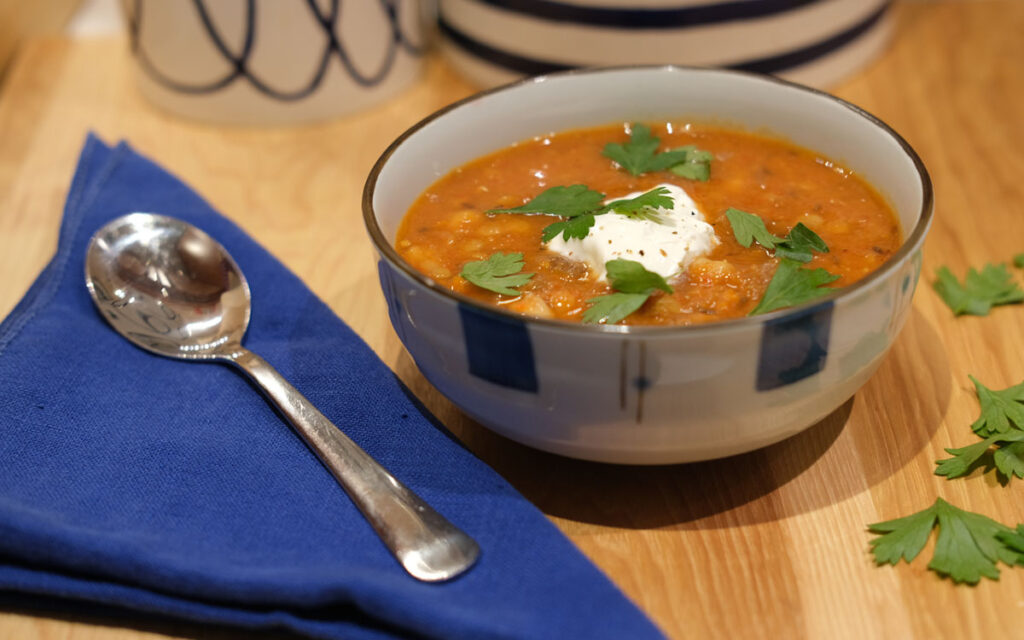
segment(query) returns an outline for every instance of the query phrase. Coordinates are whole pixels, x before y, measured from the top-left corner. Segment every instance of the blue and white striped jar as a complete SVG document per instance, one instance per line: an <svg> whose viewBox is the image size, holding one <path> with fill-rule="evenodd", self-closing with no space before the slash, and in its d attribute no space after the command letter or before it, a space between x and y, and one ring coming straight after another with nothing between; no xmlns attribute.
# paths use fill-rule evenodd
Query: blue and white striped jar
<svg viewBox="0 0 1024 640"><path fill-rule="evenodd" d="M578 67L647 64L672 64L719 67L773 74L805 84L824 88L857 71L883 50L892 32L888 0L439 0L439 24L445 56L465 77L482 86L495 86L526 75L544 74Z"/></svg>

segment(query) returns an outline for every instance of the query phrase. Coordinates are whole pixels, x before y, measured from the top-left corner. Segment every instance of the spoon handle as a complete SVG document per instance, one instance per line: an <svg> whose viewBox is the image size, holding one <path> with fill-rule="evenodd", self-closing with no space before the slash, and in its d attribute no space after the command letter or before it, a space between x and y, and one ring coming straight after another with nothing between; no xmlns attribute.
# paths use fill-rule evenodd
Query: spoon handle
<svg viewBox="0 0 1024 640"><path fill-rule="evenodd" d="M479 547L473 539L456 527L400 482L342 432L265 360L256 354L243 348L237 348L226 358L246 373L277 406L305 442L338 481L406 571L421 581L441 581L454 577L472 566L479 554Z"/></svg>

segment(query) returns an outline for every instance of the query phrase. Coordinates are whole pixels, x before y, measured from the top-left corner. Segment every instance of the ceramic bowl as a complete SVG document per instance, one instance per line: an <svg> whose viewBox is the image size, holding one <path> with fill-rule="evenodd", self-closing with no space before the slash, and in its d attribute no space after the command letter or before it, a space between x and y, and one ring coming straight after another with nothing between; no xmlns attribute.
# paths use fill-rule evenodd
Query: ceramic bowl
<svg viewBox="0 0 1024 640"><path fill-rule="evenodd" d="M792 435L816 423L849 399L877 368L904 323L920 272L922 244L933 216L930 178L914 150L887 125L849 103L805 87L766 77L730 71L671 67L638 67L572 72L533 79L473 96L433 114L408 130L385 151L367 179L363 200L364 220L379 256L379 275L394 329L425 377L466 414L497 432L527 445L572 457L628 464L674 463L722 457L762 447ZM475 158L535 135L609 123L686 119L729 123L750 130L771 132L843 163L874 185L898 214L906 241L883 266L859 282L811 303L759 316L688 327L646 327L582 325L526 317L489 307L442 287L407 264L391 246L399 222L416 197L443 174Z"/></svg>
<svg viewBox="0 0 1024 640"><path fill-rule="evenodd" d="M362 110L395 95L417 80L421 72L431 3L427 0L367 1L339 3L289 1L253 3L234 0L176 1L137 1L123 3L140 92L153 104L174 114L204 121L240 125L287 125L322 120Z"/></svg>
<svg viewBox="0 0 1024 640"><path fill-rule="evenodd" d="M545 74L576 67L634 64L677 64L711 66L773 74L816 87L828 87L870 62L885 47L892 31L888 0L646 0L640 3L629 0L440 0L438 21L443 54L466 78L486 88L527 75Z"/></svg>

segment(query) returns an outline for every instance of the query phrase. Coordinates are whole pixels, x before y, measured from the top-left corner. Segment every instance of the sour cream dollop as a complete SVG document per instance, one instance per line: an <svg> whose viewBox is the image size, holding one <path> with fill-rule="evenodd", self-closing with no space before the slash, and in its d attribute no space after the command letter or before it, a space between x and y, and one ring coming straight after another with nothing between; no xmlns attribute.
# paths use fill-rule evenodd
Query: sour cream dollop
<svg viewBox="0 0 1024 640"><path fill-rule="evenodd" d="M565 240L559 235L546 244L547 248L571 259L586 262L599 280L606 280L605 262L619 258L640 262L646 269L669 279L681 273L693 260L710 252L719 242L712 226L708 224L692 199L683 188L671 184L661 184L673 201L672 209L662 208L653 209L662 222L631 218L612 212L597 216L595 224L585 238ZM636 197L647 191L641 191L607 199L604 203Z"/></svg>

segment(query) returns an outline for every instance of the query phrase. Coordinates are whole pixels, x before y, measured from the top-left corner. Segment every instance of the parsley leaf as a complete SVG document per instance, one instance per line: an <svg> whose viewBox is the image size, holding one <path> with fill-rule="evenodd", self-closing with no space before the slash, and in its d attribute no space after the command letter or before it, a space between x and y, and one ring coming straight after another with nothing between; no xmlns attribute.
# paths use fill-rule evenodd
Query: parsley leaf
<svg viewBox="0 0 1024 640"><path fill-rule="evenodd" d="M1006 546L1009 550L1018 554L1017 564L1024 564L1024 524L1018 524L1015 530L997 533L996 538Z"/></svg>
<svg viewBox="0 0 1024 640"><path fill-rule="evenodd" d="M726 212L726 216L732 228L736 239L744 248L749 248L754 241L769 250L774 250L777 243L782 242L783 239L771 234L760 217L734 208L729 208Z"/></svg>
<svg viewBox="0 0 1024 640"><path fill-rule="evenodd" d="M776 257L789 259L805 263L812 259L814 251L825 253L829 251L827 245L817 234L800 222L792 228L785 238L781 238L769 232L760 216L730 207L726 212L726 216L732 228L737 241L743 246L749 248L754 240L765 248L773 251Z"/></svg>
<svg viewBox="0 0 1024 640"><path fill-rule="evenodd" d="M1013 477L1024 478L1024 442L1020 441L1016 441L996 449L993 453L993 460L998 472L1008 480Z"/></svg>
<svg viewBox="0 0 1024 640"><path fill-rule="evenodd" d="M714 154L708 151L698 149L692 145L687 146L664 154L675 153L686 151L686 158L681 162L670 167L670 171L674 174L685 178L705 182L709 180L710 176L710 164Z"/></svg>
<svg viewBox="0 0 1024 640"><path fill-rule="evenodd" d="M674 201L665 187L658 187L633 198L616 200L608 204L604 209L635 219L647 220L661 224L666 224L665 220L657 214L656 209L668 209L672 208Z"/></svg>
<svg viewBox="0 0 1024 640"><path fill-rule="evenodd" d="M832 289L822 286L836 280L840 277L820 268L814 270L802 268L799 262L783 257L760 302L748 315L757 315L807 302L831 293Z"/></svg>
<svg viewBox="0 0 1024 640"><path fill-rule="evenodd" d="M936 461L935 474L951 479L967 475L982 462L983 455L989 462L985 463L990 469L993 465L1006 481L1013 477L1024 478L1024 399L1024 382L999 391L992 391L972 376L970 377L975 386L981 407L981 415L971 426L972 430L984 440L965 447L945 449L954 457Z"/></svg>
<svg viewBox="0 0 1024 640"><path fill-rule="evenodd" d="M814 251L825 253L829 252L827 245L818 235L802 223L799 223L790 230L785 239L777 243L775 253L776 257L793 259L805 263L812 259Z"/></svg>
<svg viewBox="0 0 1024 640"><path fill-rule="evenodd" d="M934 507L897 519L868 525L868 530L874 533L885 534L869 542L877 564L897 564L901 558L909 563L915 559L927 542L936 520Z"/></svg>
<svg viewBox="0 0 1024 640"><path fill-rule="evenodd" d="M649 127L640 123L632 123L631 128L630 141L624 144L618 143L607 143L601 154L616 162L624 169L633 175L656 171L669 170L680 177L707 182L710 176L710 163L713 158L713 154L690 145L656 154L660 142L659 138L652 136Z"/></svg>
<svg viewBox="0 0 1024 640"><path fill-rule="evenodd" d="M624 144L616 143L607 143L601 154L616 162L623 168L633 175L638 175L648 171L649 164L660 142L658 138L652 136L649 127L639 123L633 123L631 127L630 141Z"/></svg>
<svg viewBox="0 0 1024 640"><path fill-rule="evenodd" d="M595 218L593 214L584 214L553 223L542 230L542 242L547 243L559 235L567 241L571 238L583 239L589 234L589 230L595 223Z"/></svg>
<svg viewBox="0 0 1024 640"><path fill-rule="evenodd" d="M1012 262L1014 266L1018 268L1024 268L1024 253L1019 253L1013 256Z"/></svg>
<svg viewBox="0 0 1024 640"><path fill-rule="evenodd" d="M523 266L523 254L518 252L514 253L495 252L487 260L468 262L463 266L460 275L467 280L477 286L504 295L517 296L521 293L512 287L523 286L533 277L534 273L521 273Z"/></svg>
<svg viewBox="0 0 1024 640"><path fill-rule="evenodd" d="M672 293L672 289L660 274L649 271L639 262L622 259L616 259L606 262L607 276L613 289L626 293L650 293L657 288L668 293Z"/></svg>
<svg viewBox="0 0 1024 640"><path fill-rule="evenodd" d="M946 452L952 454L952 458L937 460L935 474L951 479L968 475L984 455L988 453L993 445L998 445L992 455L992 461L997 470L1007 479L1014 477L1024 478L1024 460L1021 456L1024 452L1024 431L1014 430L1007 433L994 435L974 444L959 448L946 448ZM1001 442L1006 447L998 447Z"/></svg>
<svg viewBox="0 0 1024 640"><path fill-rule="evenodd" d="M792 228L785 238L780 238L769 232L760 216L729 207L726 215L738 243L749 248L755 241L766 249L774 251L774 255L780 259L779 265L760 302L748 315L756 315L799 304L829 294L829 290L821 287L840 278L823 269L802 269L799 264L810 261L813 256L812 251L827 252L829 248L818 235L801 223Z"/></svg>
<svg viewBox="0 0 1024 640"><path fill-rule="evenodd" d="M621 259L607 261L605 265L609 282L616 293L596 297L588 300L592 306L585 311L583 317L583 323L599 323L616 324L641 307L655 290L661 290L671 294L672 289L660 274L646 270L640 262Z"/></svg>
<svg viewBox="0 0 1024 640"><path fill-rule="evenodd" d="M542 241L546 243L560 235L567 241L572 238L584 239L595 222L595 216L612 211L632 218L648 220L662 224L666 222L655 211L660 208L671 208L674 201L665 187L658 187L633 198L616 200L607 205L603 204L604 194L590 189L585 184L551 187L521 207L505 209L491 209L486 213L522 213L529 214L540 213L560 216L568 219L550 224L542 230Z"/></svg>
<svg viewBox="0 0 1024 640"><path fill-rule="evenodd" d="M623 293L619 292L596 297L586 301L592 305L585 311L582 318L584 323L597 323L616 324L641 307L649 297L649 293Z"/></svg>
<svg viewBox="0 0 1024 640"><path fill-rule="evenodd" d="M527 203L519 207L503 209L490 209L485 213L509 213L542 214L556 215L570 218L589 213L601 208L604 194L590 189L585 185L581 184L567 186L558 186L549 188Z"/></svg>
<svg viewBox="0 0 1024 640"><path fill-rule="evenodd" d="M988 388L972 376L969 376L975 387L981 408L981 413L979 417L971 426L972 430L981 437L987 437L997 433L1004 433L1010 431L1013 426L1019 429L1024 429L1024 382L999 391L994 391Z"/></svg>
<svg viewBox="0 0 1024 640"><path fill-rule="evenodd" d="M1020 302L1024 301L1024 292L1012 279L1005 265L986 264L980 272L971 267L962 285L946 266L942 266L937 270L933 288L956 315L969 314L983 316L988 314L992 306Z"/></svg>
<svg viewBox="0 0 1024 640"><path fill-rule="evenodd" d="M1011 566L1024 558L1021 553L1005 543L1001 538L1015 533L1009 528L983 515L962 510L939 498L930 508L905 517L869 525L869 531L882 535L872 540L870 545L877 564L897 564L901 558L910 563L922 550L936 524L939 530L933 557L927 568L958 583L976 584L983 577L995 580L999 578L998 561Z"/></svg>

